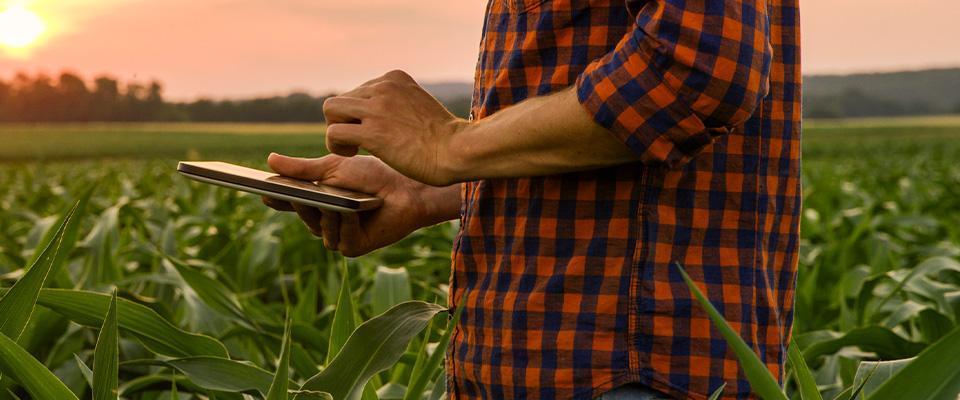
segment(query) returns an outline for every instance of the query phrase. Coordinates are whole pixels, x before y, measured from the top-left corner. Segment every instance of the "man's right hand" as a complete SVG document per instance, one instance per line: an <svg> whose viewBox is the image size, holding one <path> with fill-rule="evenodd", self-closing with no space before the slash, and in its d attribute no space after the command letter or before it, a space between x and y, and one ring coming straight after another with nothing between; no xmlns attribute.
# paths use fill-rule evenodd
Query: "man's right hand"
<svg viewBox="0 0 960 400"><path fill-rule="evenodd" d="M417 229L455 218L459 216L459 185L444 187L429 186L406 177L376 158L368 156L343 157L331 154L317 159L296 158L271 153L268 159L269 166L278 174L298 179L312 181L374 195L383 199L382 207L374 210L358 213L340 213L292 203L263 196L263 204L280 211L295 211L313 234L322 238L326 247L349 257L356 257L393 243L405 237Z"/></svg>

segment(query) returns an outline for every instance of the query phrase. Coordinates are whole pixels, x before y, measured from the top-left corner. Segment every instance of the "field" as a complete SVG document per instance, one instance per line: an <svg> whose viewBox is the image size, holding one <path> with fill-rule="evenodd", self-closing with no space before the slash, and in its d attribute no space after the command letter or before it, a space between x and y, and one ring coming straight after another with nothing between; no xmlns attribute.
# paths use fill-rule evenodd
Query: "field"
<svg viewBox="0 0 960 400"><path fill-rule="evenodd" d="M257 198L186 181L174 173L176 159L220 159L263 168L270 150L301 156L322 153L322 125L13 125L0 127L0 286L1 332L17 342L0 340L0 399L38 398L37 393L60 393L50 398L110 398L145 399L193 398L230 399L253 398L325 398L325 391L335 398L438 399L444 390L440 364L449 320L445 306L451 242L458 228L452 223L423 230L389 248L350 261L325 251L294 216L268 211ZM825 399L853 386L860 362L910 359L945 337L955 340L960 313L960 161L960 118L811 121L804 130L804 206L802 255L796 295L795 339ZM943 367L927 378L955 384L960 377ZM798 380L791 374L786 388L789 395L799 397ZM869 379L863 393L877 391L884 378ZM889 365L867 370L881 376ZM64 218L80 202L71 219Z"/></svg>

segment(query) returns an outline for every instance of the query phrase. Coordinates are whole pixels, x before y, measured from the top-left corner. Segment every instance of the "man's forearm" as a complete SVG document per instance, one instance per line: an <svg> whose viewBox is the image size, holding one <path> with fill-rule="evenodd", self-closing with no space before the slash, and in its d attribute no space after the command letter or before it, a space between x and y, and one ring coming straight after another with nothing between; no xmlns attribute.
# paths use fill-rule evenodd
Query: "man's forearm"
<svg viewBox="0 0 960 400"><path fill-rule="evenodd" d="M608 131L595 123L587 111L578 101L575 90L570 88L554 94L530 99L495 114L478 122L465 125L449 141L449 151L443 164L452 181L459 182L487 178L513 177L546 175L599 168L638 161L638 157Z"/></svg>

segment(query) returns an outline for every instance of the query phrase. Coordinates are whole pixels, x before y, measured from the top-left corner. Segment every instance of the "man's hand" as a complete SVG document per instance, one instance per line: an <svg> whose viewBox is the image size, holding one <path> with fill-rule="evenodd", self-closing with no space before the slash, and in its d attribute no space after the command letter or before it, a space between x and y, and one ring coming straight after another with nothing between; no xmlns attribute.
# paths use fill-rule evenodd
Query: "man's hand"
<svg viewBox="0 0 960 400"><path fill-rule="evenodd" d="M342 252L344 256L355 257L396 242L417 229L455 218L459 215L459 185L442 188L429 186L407 178L374 157L365 156L348 158L335 155L314 159L294 158L271 153L267 163L278 174L304 180L308 180L374 195L383 199L383 205L376 210L360 213L338 213L264 197L263 202L274 209L282 211L295 211L314 235L322 237L325 245L329 249Z"/></svg>
<svg viewBox="0 0 960 400"><path fill-rule="evenodd" d="M571 88L548 95L531 98L473 123L454 116L404 72L392 71L349 92L326 100L323 110L328 124L326 140L329 150L339 155L351 157L362 147L405 176L427 184L440 186L463 181L493 178L539 176L594 169L640 161L639 157L610 132L594 122L591 116L578 100L576 91Z"/></svg>
<svg viewBox="0 0 960 400"><path fill-rule="evenodd" d="M405 73L401 71L392 71L349 92L326 100L323 111L328 125L326 133L327 148L333 153L348 157L355 155L359 146L382 160L405 176L430 185L445 186L454 182L454 177L448 169L449 144L455 134L468 125L467 121L456 117Z"/></svg>

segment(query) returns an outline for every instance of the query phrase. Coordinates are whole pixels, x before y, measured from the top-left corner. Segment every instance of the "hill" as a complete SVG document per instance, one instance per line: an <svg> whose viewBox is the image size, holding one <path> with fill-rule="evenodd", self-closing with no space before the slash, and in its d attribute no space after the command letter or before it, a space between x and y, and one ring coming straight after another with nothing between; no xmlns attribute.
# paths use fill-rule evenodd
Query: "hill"
<svg viewBox="0 0 960 400"><path fill-rule="evenodd" d="M810 117L842 117L941 114L960 112L960 68L950 68L882 73L872 73L841 75L814 75L804 77L804 115Z"/></svg>

